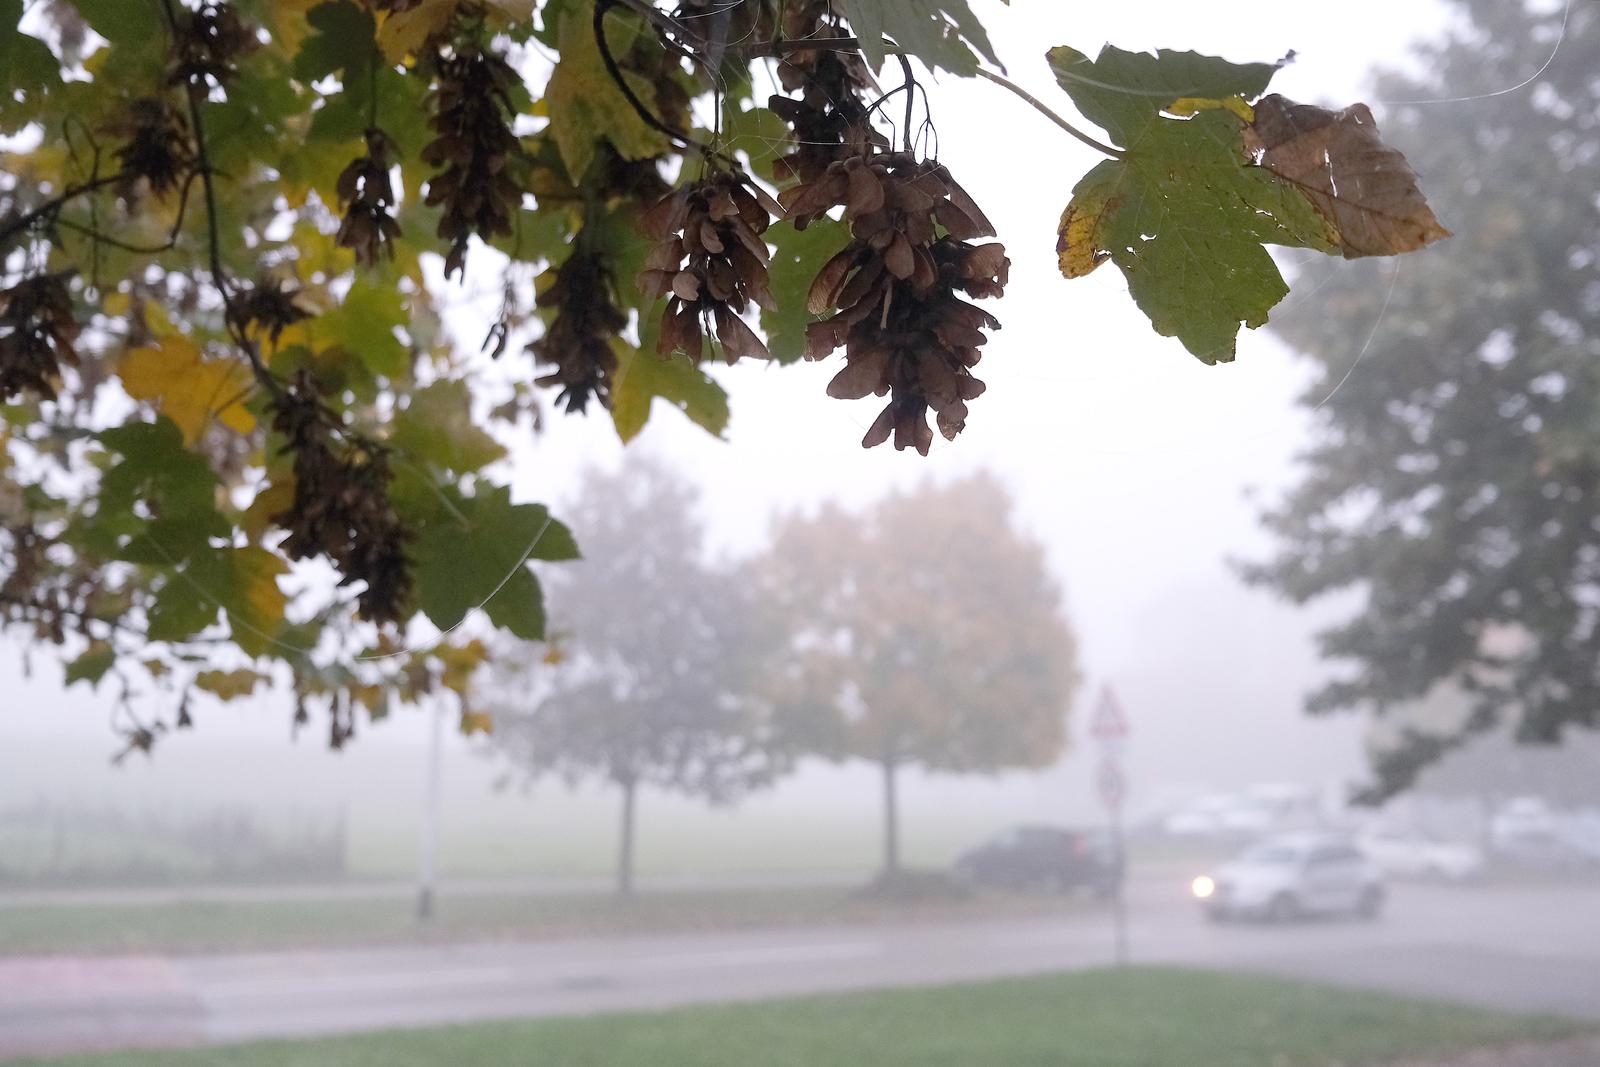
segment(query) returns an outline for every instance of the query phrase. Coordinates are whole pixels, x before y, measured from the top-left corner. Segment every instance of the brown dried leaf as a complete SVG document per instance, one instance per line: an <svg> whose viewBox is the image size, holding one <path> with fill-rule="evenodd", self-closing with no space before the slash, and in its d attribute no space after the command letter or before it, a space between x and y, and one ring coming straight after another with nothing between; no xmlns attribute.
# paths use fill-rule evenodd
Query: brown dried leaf
<svg viewBox="0 0 1600 1067"><path fill-rule="evenodd" d="M1245 129L1245 145L1264 167L1302 190L1319 214L1336 229L1345 258L1410 252L1451 234L1437 220L1418 186L1417 176L1401 152L1383 143L1369 108L1360 102L1338 112L1313 105L1299 104L1275 93L1256 102L1254 122Z"/></svg>

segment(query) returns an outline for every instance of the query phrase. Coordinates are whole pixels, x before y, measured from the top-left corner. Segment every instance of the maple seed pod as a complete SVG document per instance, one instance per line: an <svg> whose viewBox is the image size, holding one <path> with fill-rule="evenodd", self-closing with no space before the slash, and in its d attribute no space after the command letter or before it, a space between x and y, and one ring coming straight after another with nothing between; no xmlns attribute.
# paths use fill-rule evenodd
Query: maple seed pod
<svg viewBox="0 0 1600 1067"><path fill-rule="evenodd" d="M1009 261L1000 243L972 244L972 240L994 235L989 220L943 166L897 151L837 160L813 180L783 191L782 202L797 225L842 206L853 240L820 268L807 295L810 312L833 315L808 327L806 359L823 359L844 346L847 364L830 382L828 394L842 400L884 395L891 398L862 440L866 448L893 440L897 449L913 448L926 456L934 438L926 416L931 409L940 434L951 440L965 427L969 402L984 392L984 383L972 375L989 331L1000 327L997 319L961 297L999 297L1008 279Z"/></svg>
<svg viewBox="0 0 1600 1067"><path fill-rule="evenodd" d="M401 236L401 228L393 216L397 203L390 174L396 152L395 144L380 128L366 131L366 154L354 160L341 172L336 189L342 213L341 223L336 239L337 246L352 249L359 264L371 268L384 256L393 259L393 242Z"/></svg>
<svg viewBox="0 0 1600 1067"><path fill-rule="evenodd" d="M570 412L583 412L591 400L610 407L612 383L619 362L612 343L628 323L628 316L616 305L614 280L602 259L591 253L576 250L557 268L541 277L541 289L535 301L537 307L555 311L543 336L528 347L539 363L553 366L555 370L535 380L540 386L561 388L556 400ZM584 244L582 232L573 241L578 249Z"/></svg>
<svg viewBox="0 0 1600 1067"><path fill-rule="evenodd" d="M242 333L259 328L275 345L285 328L314 316L315 310L302 290L290 286L282 280L262 279L255 285L235 294L232 303L232 313Z"/></svg>
<svg viewBox="0 0 1600 1067"><path fill-rule="evenodd" d="M237 76L237 59L260 45L255 28L244 22L230 3L205 2L192 12L183 12L180 7L176 15L177 23L167 70L167 83L174 86L187 86L197 92L213 85L224 88Z"/></svg>
<svg viewBox="0 0 1600 1067"><path fill-rule="evenodd" d="M45 400L56 400L55 383L59 380L61 364L77 366L80 361L74 345L81 329L73 317L73 306L68 284L70 273L61 272L27 278L0 292L0 402L6 402L27 391Z"/></svg>
<svg viewBox="0 0 1600 1067"><path fill-rule="evenodd" d="M657 351L664 357L680 351L697 360L704 359L706 334L713 332L729 364L745 357L771 359L767 346L741 317L753 304L770 309L776 307L769 285L770 253L761 236L782 209L767 193L737 174L720 173L667 194L643 215L639 224L644 234L656 242L636 283L648 298L668 298L661 315Z"/></svg>
<svg viewBox="0 0 1600 1067"><path fill-rule="evenodd" d="M776 162L775 169L779 180L815 181L833 162L889 148L887 140L873 127L862 95L872 87L872 77L860 53L831 48L789 51L778 64L779 83L786 92L800 92L799 97L772 95L767 107L791 126L794 150ZM836 38L850 36L833 15L828 0L807 0L789 3L783 14L782 31L784 40L797 42L812 38Z"/></svg>
<svg viewBox="0 0 1600 1067"><path fill-rule="evenodd" d="M337 415L323 403L318 382L303 369L273 402L273 428L287 440L284 451L293 454L294 494L289 509L273 516L271 522L289 532L282 549L294 560L324 556L341 572L341 585L364 581L365 587L356 595L361 618L379 624L402 623L409 612L414 587L406 548L412 537L390 503L391 472L384 452L355 437L336 438Z"/></svg>
<svg viewBox="0 0 1600 1067"><path fill-rule="evenodd" d="M148 192L159 198L171 192L193 167L195 158L187 123L180 111L169 102L156 96L133 100L122 120L111 125L109 132L126 137L126 141L115 153L122 176L117 187L124 200L132 207Z"/></svg>
<svg viewBox="0 0 1600 1067"><path fill-rule="evenodd" d="M427 186L426 204L444 207L436 232L452 246L446 258L446 278L463 271L469 242L474 233L484 240L512 233L512 216L521 205L522 187L513 176L519 174L525 162L523 147L510 126L514 112L509 93L522 83L518 74L501 56L469 45L450 57L439 56L430 123L437 137L422 150L422 161L438 170Z"/></svg>

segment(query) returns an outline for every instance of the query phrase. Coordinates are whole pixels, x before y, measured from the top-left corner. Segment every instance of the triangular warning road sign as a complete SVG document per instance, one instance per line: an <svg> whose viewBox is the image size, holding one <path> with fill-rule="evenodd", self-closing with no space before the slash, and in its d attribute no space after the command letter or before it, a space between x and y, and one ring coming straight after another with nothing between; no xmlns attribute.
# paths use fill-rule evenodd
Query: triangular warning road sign
<svg viewBox="0 0 1600 1067"><path fill-rule="evenodd" d="M1110 684L1103 687L1090 721L1090 735L1097 740L1112 740L1126 738L1130 731L1128 722Z"/></svg>

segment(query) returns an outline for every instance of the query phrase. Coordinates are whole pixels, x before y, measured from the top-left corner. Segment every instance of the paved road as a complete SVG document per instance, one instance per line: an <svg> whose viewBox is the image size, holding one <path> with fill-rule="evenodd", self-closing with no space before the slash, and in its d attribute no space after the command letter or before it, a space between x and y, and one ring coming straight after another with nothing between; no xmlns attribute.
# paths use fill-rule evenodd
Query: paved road
<svg viewBox="0 0 1600 1067"><path fill-rule="evenodd" d="M305 1035L500 1017L570 1014L872 987L915 985L1106 964L1111 942L1103 914L1067 918L561 941L188 957L0 960L0 1053L98 1047L181 1045L283 1035ZM1136 960L1239 969L1332 981L1501 1007L1600 1018L1600 890L1569 887L1452 889L1403 886L1394 892L1390 913L1381 923L1325 922L1280 928L1208 925L1199 919L1177 885L1148 881L1134 886L1132 940Z"/></svg>

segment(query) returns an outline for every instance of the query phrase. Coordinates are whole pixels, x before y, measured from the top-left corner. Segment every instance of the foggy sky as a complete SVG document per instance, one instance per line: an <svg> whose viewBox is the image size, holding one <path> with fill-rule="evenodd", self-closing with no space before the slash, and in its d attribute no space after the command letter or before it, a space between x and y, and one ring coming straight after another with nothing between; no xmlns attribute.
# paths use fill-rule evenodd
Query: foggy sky
<svg viewBox="0 0 1600 1067"><path fill-rule="evenodd" d="M1075 180L1099 159L996 86L948 79L932 93L942 159L994 220L1014 262L1007 295L991 308L1003 323L976 371L989 385L955 443L937 442L931 458L858 446L881 401L839 402L823 393L838 364L713 370L730 391L734 418L726 442L715 441L663 406L635 446L665 455L701 483L708 526L719 550L739 554L758 547L772 511L834 497L857 505L892 487L986 466L1017 494L1019 521L1046 545L1082 644L1087 684L1078 711L1103 681L1115 684L1131 717L1134 802L1167 783L1228 787L1259 779L1341 779L1360 770L1359 722L1308 722L1299 699L1321 676L1308 637L1312 620L1239 585L1224 561L1265 551L1247 488L1269 498L1289 482L1308 419L1292 404L1308 375L1294 356L1264 331L1244 332L1235 364L1208 368L1150 329L1112 265L1070 284L1055 269L1055 226ZM1369 66L1406 64L1406 42L1440 33L1445 14L1433 0L1347 0L1336 19L1310 5L1250 2L1083 4L1050 0L978 1L1011 77L1070 114L1041 57L1048 45L1192 48L1247 62L1298 53L1272 88L1296 99L1344 103L1361 98ZM33 680L21 679L14 650L0 651L0 749L14 785L41 777L33 752L72 764L109 797L156 782L162 767L220 760L237 765L253 745L284 746L289 712L282 696L203 713L200 731L164 745L152 770L98 771L114 741L106 730L108 695L62 691L47 652L36 655ZM615 462L621 451L607 420L556 415L543 436L518 447L518 497L559 502L586 461ZM424 733L421 715L404 714L358 739L363 752L327 755L312 730L295 752L268 760L281 776L327 777L329 760L346 769L389 766ZM1040 795L1060 795L1065 810L1086 811L1091 761L1071 753L1060 773L1004 785L953 786L1032 805ZM1292 250L1279 259L1293 268L1294 301L1316 301L1316 281L1346 267L1338 260ZM498 304L497 294L474 306L464 299L452 319L474 346ZM1349 323L1349 360L1355 364L1372 323ZM815 775L787 784L768 805L805 794ZM482 788L478 772L464 770L456 788Z"/></svg>

